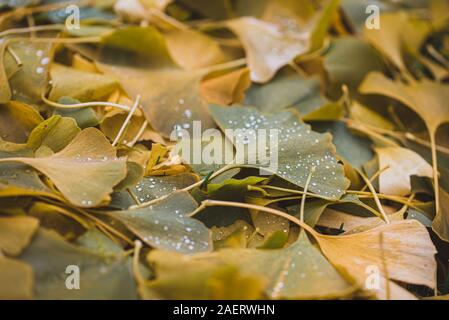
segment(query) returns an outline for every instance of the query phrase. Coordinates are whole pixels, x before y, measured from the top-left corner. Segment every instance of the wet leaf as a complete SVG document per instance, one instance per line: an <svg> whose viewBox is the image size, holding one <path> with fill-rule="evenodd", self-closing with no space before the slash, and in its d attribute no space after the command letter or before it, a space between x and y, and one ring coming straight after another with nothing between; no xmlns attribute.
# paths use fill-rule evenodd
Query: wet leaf
<svg viewBox="0 0 449 320"><path fill-rule="evenodd" d="M130 228L134 233L151 246L159 249L173 251L183 253L190 253L210 251L212 247L209 230L199 221L187 216L197 208L197 204L193 198L185 191L178 191L152 205L143 208L109 212L110 216L118 219Z"/></svg>
<svg viewBox="0 0 449 320"><path fill-rule="evenodd" d="M112 187L122 180L126 174L126 168L125 159L116 159L115 151L101 132L93 128L89 128L80 132L70 144L63 150L48 157L40 158L4 158L0 160L2 162L19 162L30 165L43 173L49 177L67 199L72 203L82 207L90 207L99 205L112 191Z"/></svg>
<svg viewBox="0 0 449 320"><path fill-rule="evenodd" d="M243 128L252 129L253 133L249 132L249 140L245 140L245 136L237 137L236 142L241 145L248 144L250 139L255 139L254 129L282 129L278 134L278 150L277 169L274 173L282 178L303 188L312 167L316 167L316 172L311 179L310 190L321 195L333 198L339 198L348 186L348 182L344 176L342 167L336 160L334 156L335 148L332 144L330 135L323 135L312 131L309 126L302 123L293 112L287 111L275 114L263 114L252 108L235 107L227 108L211 105L210 110L216 122L222 130ZM265 168L264 163L257 163L248 165L244 163L239 165ZM302 142L299 145L298 140Z"/></svg>

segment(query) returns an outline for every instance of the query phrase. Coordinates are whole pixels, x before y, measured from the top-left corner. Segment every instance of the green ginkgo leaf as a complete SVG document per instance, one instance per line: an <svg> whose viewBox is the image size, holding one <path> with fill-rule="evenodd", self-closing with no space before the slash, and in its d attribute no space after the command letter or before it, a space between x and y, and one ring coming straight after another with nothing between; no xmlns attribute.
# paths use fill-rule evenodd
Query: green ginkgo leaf
<svg viewBox="0 0 449 320"><path fill-rule="evenodd" d="M133 209L121 211L110 211L109 215L121 221L133 232L149 245L159 249L187 253L203 252L212 250L212 244L209 230L199 221L187 216L197 208L197 202L185 191L177 191L153 204L142 208Z"/></svg>
<svg viewBox="0 0 449 320"><path fill-rule="evenodd" d="M40 171L50 178L62 194L73 204L83 207L92 207L101 204L108 196L112 192L112 188L122 180L126 175L126 159L117 159L115 150L99 130L93 128L89 128L80 132L70 144L61 151L50 156L41 158L30 158L22 157L6 158L0 159L0 162L20 162L31 166Z"/></svg>
<svg viewBox="0 0 449 320"><path fill-rule="evenodd" d="M210 105L211 113L217 123L222 130L231 129L244 129L247 134L240 137L236 136L235 142L241 146L248 145L251 140L256 141L256 130L278 130L278 140L275 145L268 146L267 153L274 154L270 148L278 147L278 157L275 164L270 164L271 167L277 166L277 170L267 169L267 164L248 153L247 158L256 158L256 162L250 165L248 160L237 165L262 168L277 175L282 178L303 188L313 167L315 171L308 189L320 195L332 198L340 198L349 185L349 181L344 176L343 166L339 164L335 157L335 148L331 141L332 137L328 134L320 134L312 131L309 126L301 122L293 111L286 111L275 114L262 114L257 109L249 107L223 107Z"/></svg>
<svg viewBox="0 0 449 320"><path fill-rule="evenodd" d="M133 189L134 194L135 194L141 203L153 200L167 195L175 191L180 190L198 182L198 176L191 174L187 173L173 176L164 176L144 177Z"/></svg>

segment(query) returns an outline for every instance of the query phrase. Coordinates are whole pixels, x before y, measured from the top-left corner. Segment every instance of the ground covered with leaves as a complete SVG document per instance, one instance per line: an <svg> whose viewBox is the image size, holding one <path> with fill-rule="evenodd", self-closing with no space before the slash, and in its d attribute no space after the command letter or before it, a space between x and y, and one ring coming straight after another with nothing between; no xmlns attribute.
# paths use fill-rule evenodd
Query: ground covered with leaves
<svg viewBox="0 0 449 320"><path fill-rule="evenodd" d="M0 10L0 299L444 299L449 291L449 2L444 0L377 1L359 0L109 0L87 1L33 0L2 0ZM231 158L217 163L193 162L174 152L173 132L190 132L197 120L203 131L216 127L224 133L231 129L278 130L278 144L267 147L267 153L277 150L276 170L261 171L265 163L240 163Z"/></svg>

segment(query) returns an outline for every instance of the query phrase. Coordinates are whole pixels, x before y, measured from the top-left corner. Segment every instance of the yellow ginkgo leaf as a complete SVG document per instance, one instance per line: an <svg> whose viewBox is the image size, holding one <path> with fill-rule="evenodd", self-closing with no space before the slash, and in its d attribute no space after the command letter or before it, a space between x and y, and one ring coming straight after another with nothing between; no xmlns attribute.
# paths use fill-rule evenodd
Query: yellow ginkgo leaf
<svg viewBox="0 0 449 320"><path fill-rule="evenodd" d="M40 222L36 218L23 216L18 216L16 217L0 217L0 251L5 253L9 255L15 256L21 253L23 249L27 246L38 227Z"/></svg>
<svg viewBox="0 0 449 320"><path fill-rule="evenodd" d="M41 158L28 158L24 157L6 158L0 159L0 162L20 162L31 166L40 171L50 178L62 194L73 204L83 207L92 207L101 204L113 190L113 187L126 177L126 158L116 158L116 152L109 142L101 132L94 128L87 128L79 133L71 142L68 146L61 151L50 156Z"/></svg>
<svg viewBox="0 0 449 320"><path fill-rule="evenodd" d="M13 299L31 299L33 295L33 270L28 264L15 260L0 256L0 300Z"/></svg>
<svg viewBox="0 0 449 320"><path fill-rule="evenodd" d="M386 282L386 279L427 286L431 288L435 288L436 262L434 258L436 250L425 227L415 220L401 220L382 225L364 232L340 236L331 236L317 235L316 239L325 255L334 266L346 269L347 271L378 298L383 299L395 299L412 298L413 296L400 286L391 281ZM370 281L374 273L373 282Z"/></svg>
<svg viewBox="0 0 449 320"><path fill-rule="evenodd" d="M379 175L379 185L381 193L402 196L410 194L411 190L411 176L413 175L431 178L433 177L432 168L420 155L413 151L405 148L395 147L388 147L384 148L377 148L376 150L379 161L379 168L381 169L388 168Z"/></svg>

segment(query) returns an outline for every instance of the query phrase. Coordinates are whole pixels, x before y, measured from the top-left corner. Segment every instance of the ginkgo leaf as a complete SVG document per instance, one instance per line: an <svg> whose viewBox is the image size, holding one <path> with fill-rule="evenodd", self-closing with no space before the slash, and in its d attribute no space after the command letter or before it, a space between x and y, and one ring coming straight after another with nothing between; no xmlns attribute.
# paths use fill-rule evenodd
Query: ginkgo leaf
<svg viewBox="0 0 449 320"><path fill-rule="evenodd" d="M204 99L205 99L210 103L225 105L229 105L242 102L245 96L245 92L251 84L251 81L249 77L249 69L244 68L223 75L221 76L204 81L201 85L201 93Z"/></svg>
<svg viewBox="0 0 449 320"><path fill-rule="evenodd" d="M33 268L35 281L34 292L36 299L82 299L86 300L113 299L136 299L136 287L133 277L128 257L123 254L114 256L98 254L82 247L76 246L68 242L54 231L40 229L31 244L19 258ZM67 290L66 279L69 274L76 275L79 271L80 285L78 290ZM77 271L72 267L79 267Z"/></svg>
<svg viewBox="0 0 449 320"><path fill-rule="evenodd" d="M147 202L167 195L175 191L180 190L194 184L199 181L198 176L188 173L177 175L172 176L150 177L144 177L133 189L133 191L141 203Z"/></svg>
<svg viewBox="0 0 449 320"><path fill-rule="evenodd" d="M334 117L332 108L328 108L330 103L323 95L321 91L321 86L319 77L312 77L306 78L300 75L295 71L284 68L269 82L265 84L253 84L245 94L244 104L254 106L264 112L277 112L290 107L298 110L302 118L306 121L316 121L337 120L340 116Z"/></svg>
<svg viewBox="0 0 449 320"><path fill-rule="evenodd" d="M343 85L347 85L350 91L352 96L358 95L357 89L365 77L368 72L375 71L382 72L385 68L380 55L367 43L360 39L352 37L343 37L332 40L329 50L323 58L323 63L327 73L330 83L329 91L335 99L341 95L341 89ZM349 61L352 63L347 63Z"/></svg>
<svg viewBox="0 0 449 320"><path fill-rule="evenodd" d="M397 13L383 13L380 17L381 28L364 28L364 37L369 41L381 52L394 62L396 66L403 70L407 70L404 57L405 49L415 54L419 49L421 44L429 30L429 25L426 23L417 19L412 19L409 14L402 12Z"/></svg>
<svg viewBox="0 0 449 320"><path fill-rule="evenodd" d="M427 286L431 288L435 286L436 263L434 257L436 250L425 227L415 220L404 220L382 225L364 232L340 236L327 236L315 234L319 245L324 254L334 266L343 268L361 284L365 285L365 289L371 289L366 286L367 268L376 269L381 278L378 290L371 290L380 299L390 299L413 298L413 296L404 289L391 281L386 284L386 279Z"/></svg>
<svg viewBox="0 0 449 320"><path fill-rule="evenodd" d="M0 256L0 300L7 300L20 299L20 300L33 298L33 269L27 264L17 260L15 260Z"/></svg>
<svg viewBox="0 0 449 320"><path fill-rule="evenodd" d="M48 157L40 158L29 158L21 157L0 159L0 162L20 162L31 166L48 176L65 197L73 204L83 207L91 207L99 205L112 192L112 188L122 180L126 175L126 159L116 159L115 150L99 130L93 128L89 128L80 132L70 144L61 151Z"/></svg>
<svg viewBox="0 0 449 320"><path fill-rule="evenodd" d="M100 55L100 61L98 65L103 72L116 76L125 90L131 97L142 96L142 107L145 115L151 126L165 137L170 137L175 127L179 127L187 130L191 129L193 121L201 121L202 128L207 129L213 127L213 122L207 111L207 104L202 98L200 92L200 83L205 71L187 71L180 68L174 63L170 56L163 36L154 28L129 27L117 31L104 39ZM136 39L134 44L128 39ZM112 64L120 61L120 65Z"/></svg>
<svg viewBox="0 0 449 320"><path fill-rule="evenodd" d="M48 82L48 71L51 64L53 52L53 44L49 42L33 42L23 38L20 40L13 40L9 45L14 51L22 63L21 67L17 69L17 62L9 55L5 55L4 61L6 73L10 76L9 83L12 94L12 99L27 102L35 103L40 101L47 88Z"/></svg>
<svg viewBox="0 0 449 320"><path fill-rule="evenodd" d="M379 179L380 193L402 196L410 194L411 190L411 181L410 177L413 175L422 176L433 178L432 168L420 155L409 149L396 147L391 147L387 148L375 148L379 161L379 168L388 168L380 174Z"/></svg>
<svg viewBox="0 0 449 320"><path fill-rule="evenodd" d="M228 264L235 265L243 272L264 277L267 283L265 290L268 297L276 299L310 299L339 298L344 297L356 290L356 286L351 283L351 279L343 276L325 259L317 248L312 245L305 232L301 232L297 241L288 247L283 249L268 250L252 249L225 249L215 253L211 254L210 259L219 259ZM201 262L201 255L199 259Z"/></svg>
<svg viewBox="0 0 449 320"><path fill-rule="evenodd" d="M153 204L142 208L109 212L110 216L118 219L123 222L126 226L143 240L151 246L159 249L187 253L210 251L212 247L209 230L199 221L187 216L197 208L197 204L187 191L177 191Z"/></svg>
<svg viewBox="0 0 449 320"><path fill-rule="evenodd" d="M26 141L29 134L37 125L43 121L43 119L37 110L31 106L17 101L11 101L8 103L0 106L0 126L1 138L8 141L18 143L22 143Z"/></svg>
<svg viewBox="0 0 449 320"><path fill-rule="evenodd" d="M397 100L408 106L424 120L431 136L435 135L438 128L444 123L449 122L449 106L447 102L449 98L449 86L447 85L423 79L423 80L407 84L397 81L390 80L382 74L375 72L369 74L365 79L360 88L360 92L366 94L379 94L387 96Z"/></svg>
<svg viewBox="0 0 449 320"><path fill-rule="evenodd" d="M52 79L52 88L49 95L49 99L56 102L63 97L70 97L82 102L91 101L99 101L119 88L118 81L113 77L106 75L82 71L69 67L64 66L59 64L53 63L50 70L50 75Z"/></svg>
<svg viewBox="0 0 449 320"><path fill-rule="evenodd" d="M82 129L90 127L94 127L99 124L99 120L93 108L88 107L86 108L72 108L68 109L60 108L55 108L53 115L58 115L62 117L69 117L75 119L77 125ZM72 104L77 104L82 103L78 100L67 97L63 97L56 102L69 105Z"/></svg>
<svg viewBox="0 0 449 320"><path fill-rule="evenodd" d="M16 256L20 254L23 250L30 242L32 237L37 230L39 225L39 221L36 218L23 216L24 217L19 216L15 217L0 217L0 251L5 253L9 255Z"/></svg>
<svg viewBox="0 0 449 320"><path fill-rule="evenodd" d="M147 259L150 264L155 266L156 279L142 284L139 288L139 292L144 299L171 299L175 300L194 299L200 300L209 299L258 299L262 297L264 282L262 278L251 274L244 274L231 265L222 265L212 261L198 261L191 256L161 251L153 251L148 254Z"/></svg>
<svg viewBox="0 0 449 320"><path fill-rule="evenodd" d="M43 146L50 148L54 152L58 152L65 148L81 131L73 118L70 118L58 116L52 116L35 127L28 137L27 147L34 151L36 151Z"/></svg>
<svg viewBox="0 0 449 320"><path fill-rule="evenodd" d="M298 3L291 2L286 6L288 11L292 11L287 14L280 14L284 19L279 20L279 15L273 14L274 20L266 16L265 19L259 19L252 17L243 17L227 21L226 23L231 30L239 37L245 49L249 67L251 71L251 79L255 82L260 83L264 83L270 80L276 73L280 69L286 65L293 63L294 59L299 56L308 52L317 50L321 47L331 20L338 7L339 0L330 0L325 3L323 9L311 17L307 22L299 25L295 17L299 12L304 12L304 5L302 2L299 6L302 10L294 10L298 8ZM293 9L287 8L293 5ZM285 20L290 21L287 24Z"/></svg>
<svg viewBox="0 0 449 320"><path fill-rule="evenodd" d="M251 71L251 79L255 82L264 83L270 80L280 68L290 63L299 55L307 52L308 48L308 39L306 35L299 35L295 37L287 35L279 31L276 25L251 17L244 17L226 22L232 31L236 33L242 42L247 54L248 64Z"/></svg>
<svg viewBox="0 0 449 320"><path fill-rule="evenodd" d="M273 159L277 162L269 166L277 165L277 169L273 173L286 180L303 188L312 168L316 168L315 172L312 177L309 189L318 194L333 198L340 198L344 191L349 185L349 181L344 177L343 166L338 163L335 157L335 148L331 141L331 136L327 134L319 134L311 130L309 126L301 122L293 111L286 111L275 114L262 114L257 109L249 107L223 107L211 105L210 108L212 116L222 130L231 129L245 129L247 133L239 136L229 138L242 146L248 145L252 139L256 141L256 130L278 130L278 140L275 145L268 145L267 153L271 154L273 151L269 148L278 147L278 159ZM268 171L273 170L257 158L256 163L250 164L246 161L237 165L262 168ZM251 157L250 150L247 157Z"/></svg>
<svg viewBox="0 0 449 320"><path fill-rule="evenodd" d="M176 63L183 68L188 70L199 69L222 63L224 62L225 57L218 43L206 35L192 29L185 29L181 30L177 29L178 30L172 30L164 34L164 37L171 56ZM189 50L184 50L187 45Z"/></svg>
<svg viewBox="0 0 449 320"><path fill-rule="evenodd" d="M445 189L440 188L440 203L441 211L437 213L433 221L432 228L438 235L442 239L449 242L449 193L444 190Z"/></svg>
<svg viewBox="0 0 449 320"><path fill-rule="evenodd" d="M423 119L429 132L432 152L433 173L436 203L436 213L438 214L440 210L439 187L438 166L438 162L436 146L436 134L439 127L443 124L449 122L449 105L447 102L449 99L449 86L444 84L430 81L425 79L407 84L397 81L393 81L389 79L382 74L376 73L370 73L364 81L359 89L361 93L370 94L379 94L387 96L399 101L409 107Z"/></svg>
<svg viewBox="0 0 449 320"><path fill-rule="evenodd" d="M212 2L207 0L181 0L180 2L198 12L206 17L210 18L219 19L224 19L229 17L232 13L232 8L230 0L216 0Z"/></svg>

